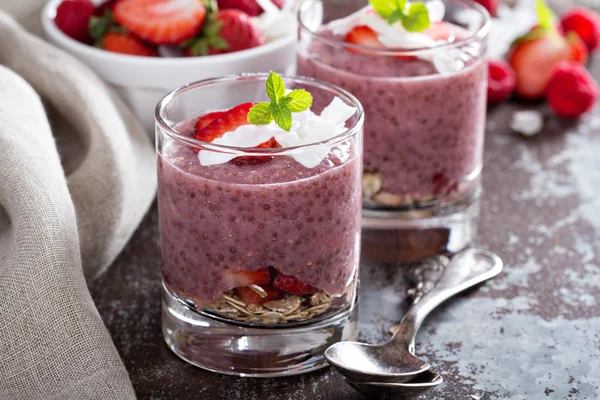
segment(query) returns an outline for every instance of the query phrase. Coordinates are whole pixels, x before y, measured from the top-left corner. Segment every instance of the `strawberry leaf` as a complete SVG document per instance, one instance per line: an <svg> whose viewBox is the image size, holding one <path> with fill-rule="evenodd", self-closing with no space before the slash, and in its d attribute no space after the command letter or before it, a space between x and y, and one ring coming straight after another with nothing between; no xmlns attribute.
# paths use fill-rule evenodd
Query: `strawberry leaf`
<svg viewBox="0 0 600 400"><path fill-rule="evenodd" d="M429 28L430 22L428 10L424 3L416 2L410 5L408 12L402 20L402 24L405 29L410 32L419 32Z"/></svg>
<svg viewBox="0 0 600 400"><path fill-rule="evenodd" d="M276 103L285 96L285 84L283 80L280 76L273 72L271 72L267 80L266 85L266 91L267 95L271 101Z"/></svg>
<svg viewBox="0 0 600 400"><path fill-rule="evenodd" d="M270 103L266 102L261 102L252 107L248 115L248 122L255 125L267 125L273 121L273 116L269 109Z"/></svg>
<svg viewBox="0 0 600 400"><path fill-rule="evenodd" d="M286 104L291 112L299 112L304 111L310 108L312 104L313 99L310 93L303 89L297 89L299 90L294 90L287 95L284 100L290 99L289 103Z"/></svg>
<svg viewBox="0 0 600 400"><path fill-rule="evenodd" d="M106 35L114 24L114 20L112 14L110 10L106 10L103 16L99 17L95 16L92 16L89 21L89 34L94 40L99 41Z"/></svg>
<svg viewBox="0 0 600 400"><path fill-rule="evenodd" d="M537 0L536 7L539 25L542 28L546 30L551 30L555 29L554 24L554 14L547 4L545 0Z"/></svg>

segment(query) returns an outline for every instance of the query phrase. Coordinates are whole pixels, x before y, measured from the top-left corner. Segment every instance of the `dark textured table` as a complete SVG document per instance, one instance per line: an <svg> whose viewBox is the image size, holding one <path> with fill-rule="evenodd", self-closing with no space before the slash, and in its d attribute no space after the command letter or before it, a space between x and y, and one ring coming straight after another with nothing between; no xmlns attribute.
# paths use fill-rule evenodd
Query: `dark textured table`
<svg viewBox="0 0 600 400"><path fill-rule="evenodd" d="M596 112L578 122L565 122L552 117L543 105L527 105L511 103L490 110L485 151L484 190L478 244L498 253L505 261L505 272L493 281L448 304L427 320L418 337L417 352L445 377L445 383L420 399L513 400L553 399L600 399L600 113ZM92 295L130 374L139 399L198 399L289 400L361 399L359 395L345 385L340 377L328 369L302 376L277 379L245 379L216 375L186 364L171 353L163 341L160 328L160 262L156 207L153 207L125 250L107 273L91 285ZM377 343L388 340L390 326L401 318L406 308L403 269L396 265L380 265L364 262L362 266L361 339ZM508 122L513 111L529 107L541 109L547 116L545 131L534 138L524 138L510 131Z"/></svg>

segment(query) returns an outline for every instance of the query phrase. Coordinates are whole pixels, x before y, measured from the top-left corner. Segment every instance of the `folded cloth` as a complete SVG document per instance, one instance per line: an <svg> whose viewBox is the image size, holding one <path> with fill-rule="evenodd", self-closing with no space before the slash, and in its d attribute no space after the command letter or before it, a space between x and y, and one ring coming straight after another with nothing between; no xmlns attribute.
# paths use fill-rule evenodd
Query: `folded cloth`
<svg viewBox="0 0 600 400"><path fill-rule="evenodd" d="M26 31L2 9L13 0L0 0L0 399L135 399L127 373L87 290L86 281L99 275L109 266L125 245L153 200L156 187L154 152L151 143L140 124L122 102L86 67L75 59ZM40 6L41 0L31 0L32 6ZM25 16L36 13L22 12Z"/></svg>

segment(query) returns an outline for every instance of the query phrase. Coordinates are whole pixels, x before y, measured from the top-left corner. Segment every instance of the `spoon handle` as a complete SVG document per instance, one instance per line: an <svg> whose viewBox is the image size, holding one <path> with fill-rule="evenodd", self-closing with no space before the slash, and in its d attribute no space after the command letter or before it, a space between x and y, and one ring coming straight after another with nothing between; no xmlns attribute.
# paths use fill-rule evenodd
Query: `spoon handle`
<svg viewBox="0 0 600 400"><path fill-rule="evenodd" d="M453 257L448 266L444 269L434 287L418 299L416 303L412 305L402 320L398 329L390 341L399 346L408 347L410 352L414 353L414 339L421 325L430 312L446 300L463 291L498 275L502 271L503 265L502 261L496 254L480 249L466 249Z"/></svg>

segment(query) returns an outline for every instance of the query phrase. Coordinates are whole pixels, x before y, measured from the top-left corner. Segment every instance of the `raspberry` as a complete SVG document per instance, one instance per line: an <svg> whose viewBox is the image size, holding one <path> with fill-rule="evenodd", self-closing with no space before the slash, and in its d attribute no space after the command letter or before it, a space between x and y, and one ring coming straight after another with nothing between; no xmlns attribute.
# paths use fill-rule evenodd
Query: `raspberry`
<svg viewBox="0 0 600 400"><path fill-rule="evenodd" d="M498 7L499 5L499 0L475 0L476 2L480 4L487 9L491 16L494 17L496 16Z"/></svg>
<svg viewBox="0 0 600 400"><path fill-rule="evenodd" d="M582 65L574 62L563 62L557 66L554 70L546 91L547 101L552 110L558 115L565 118L578 118L592 108L596 102L598 95L598 85Z"/></svg>
<svg viewBox="0 0 600 400"><path fill-rule="evenodd" d="M489 73L488 76L488 104L498 104L508 99L516 88L516 74L510 65L506 62L502 60L491 60L488 64Z"/></svg>
<svg viewBox="0 0 600 400"><path fill-rule="evenodd" d="M575 32L580 37L587 47L590 52L594 51L600 43L600 17L594 12L588 9L581 7L573 9L564 15L562 16L560 24L562 31L566 34L570 32Z"/></svg>
<svg viewBox="0 0 600 400"><path fill-rule="evenodd" d="M54 21L59 29L72 38L81 42L88 42L90 38L88 31L89 21L95 10L94 4L89 0L63 0L57 8Z"/></svg>

